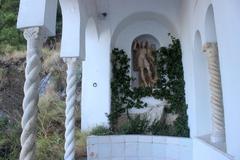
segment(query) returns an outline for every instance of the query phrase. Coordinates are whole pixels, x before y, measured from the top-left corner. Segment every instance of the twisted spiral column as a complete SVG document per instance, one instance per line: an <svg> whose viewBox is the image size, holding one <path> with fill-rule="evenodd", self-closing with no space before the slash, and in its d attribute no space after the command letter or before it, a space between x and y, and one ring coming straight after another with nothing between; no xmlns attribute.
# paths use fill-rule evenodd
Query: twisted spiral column
<svg viewBox="0 0 240 160"><path fill-rule="evenodd" d="M38 89L40 80L39 73L41 69L41 51L40 51L44 41L45 41L47 37L45 33L41 28L36 27L34 28L30 28L25 30L24 32L24 36L27 41L27 51L26 60L27 64L25 70L25 78L26 78L24 86L24 93L23 106L22 104L23 110L23 115L21 124L23 130L21 136L21 147L22 147L20 155L20 160L34 160L35 158L35 152L36 130L36 126L38 111L38 105L37 107L39 97L38 93Z"/></svg>
<svg viewBox="0 0 240 160"><path fill-rule="evenodd" d="M74 160L75 152L75 141L74 137L75 133L75 119L74 114L75 108L76 90L77 83L76 78L76 58L65 58L64 60L68 67L67 72L67 87L66 92L67 96L66 101L66 108L65 113L66 117L65 124L66 131L65 132L65 152L64 159L67 160Z"/></svg>
<svg viewBox="0 0 240 160"><path fill-rule="evenodd" d="M208 57L208 68L210 75L210 82L211 96L212 116L212 131L211 140L213 143L220 142L224 142L225 140L225 131L224 114L223 101L221 83L221 79L219 61L217 43L206 43L204 46L204 51Z"/></svg>

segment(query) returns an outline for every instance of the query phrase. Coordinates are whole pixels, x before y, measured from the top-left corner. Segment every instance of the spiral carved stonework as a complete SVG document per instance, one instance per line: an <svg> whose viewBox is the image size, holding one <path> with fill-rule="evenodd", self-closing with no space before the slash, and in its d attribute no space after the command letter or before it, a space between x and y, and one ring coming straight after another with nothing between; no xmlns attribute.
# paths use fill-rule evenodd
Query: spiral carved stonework
<svg viewBox="0 0 240 160"><path fill-rule="evenodd" d="M224 114L223 101L221 83L221 79L219 62L218 51L217 43L206 43L203 47L203 51L208 57L208 68L210 76L210 84L211 96L212 116L212 129L213 129L211 138L212 142L216 143L217 142L224 142L225 140L225 131Z"/></svg>
<svg viewBox="0 0 240 160"><path fill-rule="evenodd" d="M75 133L75 119L74 115L75 109L76 89L77 84L76 75L76 65L77 59L75 58L65 58L64 60L68 67L67 72L67 87L66 92L67 96L66 101L66 108L65 113L66 117L65 124L66 131L65 132L65 152L64 159L67 160L74 160L75 152L75 141L74 137Z"/></svg>
<svg viewBox="0 0 240 160"><path fill-rule="evenodd" d="M27 41L27 53L26 62L27 64L25 70L25 78L26 78L24 86L24 90L23 111L23 115L21 124L23 130L21 136L21 147L22 147L20 155L20 160L34 160L35 158L35 148L36 134L36 130L38 110L38 105L37 107L39 97L38 90L40 79L39 72L40 74L41 66L41 50L43 43L46 39L46 37L47 37L45 33L41 28L36 27L34 28L25 29L24 32L24 36Z"/></svg>

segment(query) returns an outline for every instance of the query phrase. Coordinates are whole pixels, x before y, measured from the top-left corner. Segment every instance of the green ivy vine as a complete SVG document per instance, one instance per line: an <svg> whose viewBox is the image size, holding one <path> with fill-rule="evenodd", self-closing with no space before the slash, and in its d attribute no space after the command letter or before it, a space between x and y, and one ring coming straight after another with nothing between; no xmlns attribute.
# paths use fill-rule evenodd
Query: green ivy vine
<svg viewBox="0 0 240 160"><path fill-rule="evenodd" d="M111 92L111 112L108 116L112 129L114 130L118 119L121 115L123 113L127 112L128 110L129 109L134 107L139 108L146 106L147 105L142 103L144 102L141 102L140 98L136 97L134 90L131 90L130 84L133 79L129 76L129 67L130 69L129 61L130 61L126 53L122 50L114 49L112 52L112 71Z"/></svg>
<svg viewBox="0 0 240 160"><path fill-rule="evenodd" d="M131 88L131 83L134 79L129 76L130 60L127 55L123 50L113 49L112 54L112 63L111 100L111 112L108 116L110 123L111 129L113 132L116 131L116 125L120 116L124 113L128 113L128 109L135 107L140 109L147 106L141 100L142 97L151 96L157 99L164 99L168 101L169 107L165 108L165 112L168 113L178 114L178 117L175 122L173 126L169 126L161 122L156 122L147 128L153 134L158 134L163 135L176 136L189 137L188 119L187 112L187 106L185 100L185 93L184 88L185 84L184 80L182 60L182 53L181 48L180 41L169 34L171 40L171 44L167 47L162 47L155 52L156 58L158 79L156 87L154 88L147 87ZM131 120L129 116L127 117Z"/></svg>

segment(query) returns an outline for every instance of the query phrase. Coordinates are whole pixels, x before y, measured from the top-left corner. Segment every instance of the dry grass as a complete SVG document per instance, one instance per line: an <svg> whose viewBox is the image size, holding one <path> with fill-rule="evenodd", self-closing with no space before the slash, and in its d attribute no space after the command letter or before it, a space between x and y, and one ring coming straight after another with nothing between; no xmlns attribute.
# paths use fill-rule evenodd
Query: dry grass
<svg viewBox="0 0 240 160"><path fill-rule="evenodd" d="M43 67L41 75L43 76L51 72L52 78L47 88L46 94L39 99L38 131L37 144L37 160L43 160L47 159L50 160L63 159L64 149L64 135L65 129L64 125L65 119L65 99L59 96L59 93L64 92L66 85L66 67L59 55L59 51L54 50L43 49L42 53ZM20 122L22 111L21 102L22 104L23 95L24 69L26 52L22 51L18 52L14 52L0 57L0 90L3 85L4 89L0 91L0 110L15 119L11 121L16 122L19 127L15 129L12 127L11 133L17 133L14 135L9 133L9 137L6 137L4 130L0 130L0 137L4 136L0 144L0 152L2 147L10 147L14 149L10 150L15 155L7 155L2 159L17 159L19 152ZM82 132L76 127L76 159L80 159L81 157L86 156L86 139L89 133L85 132ZM81 126L80 125L80 109L79 105L80 103L78 100L76 107L75 118L76 116L76 126ZM14 144L4 142L13 142ZM1 108L1 105L5 107Z"/></svg>
<svg viewBox="0 0 240 160"><path fill-rule="evenodd" d="M65 112L65 102L60 100L57 94L52 92L52 94L51 95L47 94L41 97L40 97L38 105L39 107L38 123L39 129L38 134L42 136L46 137L54 133L61 134L64 132L64 127L65 115L64 110Z"/></svg>
<svg viewBox="0 0 240 160"><path fill-rule="evenodd" d="M66 66L64 64L62 59L60 58L59 51L54 50L50 50L45 48L42 52L42 56L44 61L43 62L43 71L50 73L51 72L64 72L66 68Z"/></svg>
<svg viewBox="0 0 240 160"><path fill-rule="evenodd" d="M65 102L59 99L59 96L53 91L49 92L47 92L44 96L40 97L39 104L38 128L37 154L38 159L41 160L48 159L52 160L57 159L62 159L64 151L63 149L64 143L64 138L65 128L64 124L65 118ZM76 137L76 159L80 159L81 157L85 157L87 153L86 145L86 141L88 134L89 136L88 132L80 132L80 129L76 128L75 139ZM80 107L76 107L75 115L76 121L76 122L80 121L80 114L78 109L76 109ZM76 124L77 127L80 124Z"/></svg>
<svg viewBox="0 0 240 160"><path fill-rule="evenodd" d="M26 57L26 51L14 51L11 53L7 53L4 55L0 55L1 62L2 61L11 61L15 62L19 60L20 59L22 59Z"/></svg>

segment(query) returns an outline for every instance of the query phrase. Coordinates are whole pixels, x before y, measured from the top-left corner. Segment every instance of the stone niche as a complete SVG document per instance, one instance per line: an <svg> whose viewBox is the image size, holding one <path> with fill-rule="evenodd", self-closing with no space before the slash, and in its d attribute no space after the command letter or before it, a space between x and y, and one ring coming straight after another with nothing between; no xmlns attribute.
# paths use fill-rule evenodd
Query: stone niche
<svg viewBox="0 0 240 160"><path fill-rule="evenodd" d="M144 34L146 35L141 35L135 38L132 44L131 65L131 75L134 79L132 82L132 87L154 87L157 80L156 67L156 61L157 55L153 54L156 52L154 52L155 50L160 48L160 44L158 40L153 36L148 34Z"/></svg>
<svg viewBox="0 0 240 160"><path fill-rule="evenodd" d="M157 61L157 56L159 56L155 54L155 51L160 48L160 44L158 40L153 36L148 34L144 34L139 36L135 38L132 44L131 63L131 76L132 76L134 80L132 82L132 88L145 87L152 87L153 89L156 87L156 83L158 78L156 65ZM129 110L129 113L131 117L135 117L135 116L139 115L144 118L148 119L150 124L152 124L155 120L160 121L158 120L163 120L163 118L165 118L165 122L170 125L176 120L177 116L177 115L168 114L164 114L164 108L168 106L167 101L165 100L160 100L153 97L144 97L140 100L148 105L147 106L147 107L139 109L137 108L133 108Z"/></svg>

